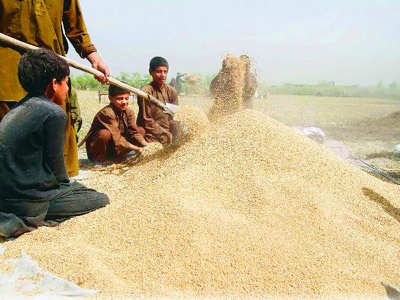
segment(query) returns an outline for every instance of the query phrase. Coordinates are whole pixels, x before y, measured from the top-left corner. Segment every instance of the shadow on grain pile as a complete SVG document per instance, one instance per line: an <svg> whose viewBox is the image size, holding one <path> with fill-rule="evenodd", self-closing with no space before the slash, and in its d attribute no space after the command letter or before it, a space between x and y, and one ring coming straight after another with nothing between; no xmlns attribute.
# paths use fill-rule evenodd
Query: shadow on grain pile
<svg viewBox="0 0 400 300"><path fill-rule="evenodd" d="M97 178L90 178L85 183L111 195L111 205L93 213L66 221L56 228L40 228L6 245L8 256L18 256L21 250L36 259L42 267L85 288L98 289L97 298L149 297L192 298L196 297L294 299L376 299L385 297L385 291L380 282L398 283L400 264L398 252L400 244L398 219L386 211L387 206L400 208L399 187L381 181L356 168L306 137L266 116L251 110L244 110L227 117L217 125L204 125L203 131L187 142L165 159L160 156L130 169L121 175L99 173ZM385 203L376 199L385 199Z"/></svg>

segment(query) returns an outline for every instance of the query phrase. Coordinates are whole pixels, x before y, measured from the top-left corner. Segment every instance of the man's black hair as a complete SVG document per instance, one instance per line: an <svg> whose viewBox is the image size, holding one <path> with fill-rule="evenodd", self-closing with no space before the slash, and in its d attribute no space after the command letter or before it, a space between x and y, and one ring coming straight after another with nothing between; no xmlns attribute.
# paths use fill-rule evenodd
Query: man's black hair
<svg viewBox="0 0 400 300"><path fill-rule="evenodd" d="M155 69L159 66L164 66L168 68L166 69L169 69L169 65L167 60L165 58L158 56L154 57L153 57L150 62L149 67L150 70L155 71Z"/></svg>
<svg viewBox="0 0 400 300"><path fill-rule="evenodd" d="M43 95L47 86L55 78L60 84L62 79L70 74L69 64L62 58L51 50L44 48L37 49L29 50L23 54L19 61L18 68L18 78L23 88L31 95Z"/></svg>
<svg viewBox="0 0 400 300"><path fill-rule="evenodd" d="M109 95L112 96L117 96L115 95L130 93L130 91L124 89L114 85L110 84L108 90ZM123 83L125 83L124 81Z"/></svg>

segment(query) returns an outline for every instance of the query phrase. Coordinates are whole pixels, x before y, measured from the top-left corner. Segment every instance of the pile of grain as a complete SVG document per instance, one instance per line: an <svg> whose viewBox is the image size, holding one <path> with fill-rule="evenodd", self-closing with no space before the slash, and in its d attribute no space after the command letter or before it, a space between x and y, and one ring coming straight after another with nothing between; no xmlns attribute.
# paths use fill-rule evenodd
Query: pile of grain
<svg viewBox="0 0 400 300"><path fill-rule="evenodd" d="M304 136L268 117L251 110L244 110L226 117L218 124L206 126L203 132L173 151L164 151L143 163L133 166L121 175L94 173L84 183L110 195L111 203L107 208L65 222L56 228L41 228L6 244L6 256L17 257L22 250L39 262L40 266L85 288L101 290L97 298L151 297L188 298L198 297L247 298L267 297L281 299L292 297L303 297L309 299L377 299L386 296L380 281L396 284L400 281L400 235L400 191L398 186L383 182L359 170Z"/></svg>
<svg viewBox="0 0 400 300"><path fill-rule="evenodd" d="M215 101L208 114L208 118L212 121L217 121L220 117L239 110L243 107L243 96L244 80L247 68L247 61L230 54L227 54L223 60L221 69L217 75L212 81L210 85L210 90L215 98Z"/></svg>
<svg viewBox="0 0 400 300"><path fill-rule="evenodd" d="M185 131L185 138L188 140L192 140L200 136L202 132L203 132L207 129L209 125L209 121L207 117L200 108L189 106L181 106L179 110L174 114L174 120L175 120L181 123Z"/></svg>

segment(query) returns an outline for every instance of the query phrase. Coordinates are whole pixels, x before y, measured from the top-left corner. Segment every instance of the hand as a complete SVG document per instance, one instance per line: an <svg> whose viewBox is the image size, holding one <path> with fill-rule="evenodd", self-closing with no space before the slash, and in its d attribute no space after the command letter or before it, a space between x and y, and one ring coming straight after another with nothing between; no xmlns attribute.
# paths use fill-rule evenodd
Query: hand
<svg viewBox="0 0 400 300"><path fill-rule="evenodd" d="M172 133L166 130L164 130L164 132L167 138L167 142L164 144L167 145L171 144L173 140L173 136Z"/></svg>
<svg viewBox="0 0 400 300"><path fill-rule="evenodd" d="M136 146L132 144L131 143L131 148L130 146L131 150L132 150L139 154L142 154L143 150L141 147Z"/></svg>
<svg viewBox="0 0 400 300"><path fill-rule="evenodd" d="M107 77L111 76L110 75L109 70L106 64L97 52L91 52L87 57L87 58L92 65L93 68L98 70L104 74L105 75L95 75L96 81L97 79L100 83L105 84L107 81Z"/></svg>

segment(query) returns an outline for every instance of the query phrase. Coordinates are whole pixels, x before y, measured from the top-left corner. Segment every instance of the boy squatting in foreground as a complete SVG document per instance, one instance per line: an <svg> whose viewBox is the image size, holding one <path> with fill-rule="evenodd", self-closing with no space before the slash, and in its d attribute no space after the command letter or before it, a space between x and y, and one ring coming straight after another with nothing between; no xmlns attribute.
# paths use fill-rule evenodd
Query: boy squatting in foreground
<svg viewBox="0 0 400 300"><path fill-rule="evenodd" d="M124 160L129 152L134 151L138 153L142 152L141 148L148 144L143 136L144 130L139 129L136 123L134 110L129 107L130 97L130 92L114 85L110 85L108 89L110 104L101 109L94 117L89 132L79 146L86 142L86 149L89 160L96 162L103 162L107 161L120 162Z"/></svg>

